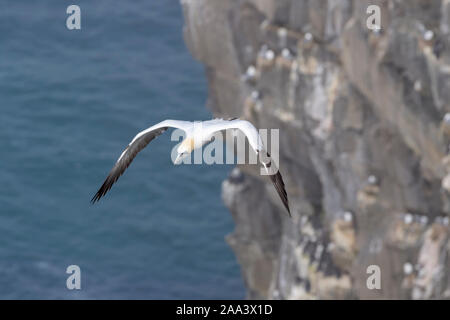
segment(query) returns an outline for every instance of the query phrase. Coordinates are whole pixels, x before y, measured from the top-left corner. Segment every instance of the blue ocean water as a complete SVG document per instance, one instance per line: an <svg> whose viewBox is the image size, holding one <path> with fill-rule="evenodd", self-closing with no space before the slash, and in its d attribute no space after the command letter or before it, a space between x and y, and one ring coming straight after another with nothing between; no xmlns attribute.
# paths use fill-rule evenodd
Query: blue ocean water
<svg viewBox="0 0 450 320"><path fill-rule="evenodd" d="M172 166L170 152L174 144L168 133L155 140L136 159L125 174L101 202L93 207L89 202L125 146L138 131L166 118L197 120L212 118L206 107L207 87L202 66L191 57L184 44L182 33L183 19L179 0L95 1L82 0L68 1L55 0L34 2L2 0L0 17L0 298L61 299L116 299L179 298L196 299L243 298L245 293L236 259L223 237L234 229L232 220L220 197L221 182L231 168L227 166ZM71 3L81 6L82 30L70 31L66 28L66 9ZM73 264L81 266L81 291L66 289L66 267Z"/></svg>

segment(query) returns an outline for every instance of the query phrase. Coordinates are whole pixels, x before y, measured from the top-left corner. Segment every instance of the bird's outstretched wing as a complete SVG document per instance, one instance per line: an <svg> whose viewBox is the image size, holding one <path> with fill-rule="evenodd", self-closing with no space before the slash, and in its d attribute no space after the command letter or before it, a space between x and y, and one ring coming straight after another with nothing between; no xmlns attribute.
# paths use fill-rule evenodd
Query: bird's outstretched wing
<svg viewBox="0 0 450 320"><path fill-rule="evenodd" d="M211 135L215 132L230 129L238 129L244 133L248 140L251 147L260 157L262 163L272 182L273 183L278 194L290 216L291 216L288 199L283 180L280 172L276 167L276 166L271 159L270 154L266 151L261 138L256 128L248 121L236 119L231 120L218 120L211 122L206 129Z"/></svg>
<svg viewBox="0 0 450 320"><path fill-rule="evenodd" d="M274 170L274 165L272 161L271 162L270 154L266 152L267 157L266 155L266 160L262 160L262 163L266 170L278 194L290 216L291 216L288 200L287 194L285 188L284 182L282 177L280 171L277 169ZM265 152L266 151L259 151L261 152Z"/></svg>
<svg viewBox="0 0 450 320"><path fill-rule="evenodd" d="M92 204L98 201L111 189L112 186L119 178L129 166L138 153L150 143L151 141L164 132L170 127L186 130L191 124L191 122L185 121L165 120L137 134L127 147L123 152L113 167L102 185L91 200Z"/></svg>

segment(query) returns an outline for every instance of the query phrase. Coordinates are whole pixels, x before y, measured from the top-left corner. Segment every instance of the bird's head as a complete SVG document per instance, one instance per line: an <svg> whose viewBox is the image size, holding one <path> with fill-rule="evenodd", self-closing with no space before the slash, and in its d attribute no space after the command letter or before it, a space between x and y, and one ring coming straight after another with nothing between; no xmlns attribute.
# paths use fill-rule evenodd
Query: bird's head
<svg viewBox="0 0 450 320"><path fill-rule="evenodd" d="M177 164L181 163L181 161L193 151L194 147L194 140L191 138L187 138L181 142L177 150L178 155L177 156L174 163Z"/></svg>

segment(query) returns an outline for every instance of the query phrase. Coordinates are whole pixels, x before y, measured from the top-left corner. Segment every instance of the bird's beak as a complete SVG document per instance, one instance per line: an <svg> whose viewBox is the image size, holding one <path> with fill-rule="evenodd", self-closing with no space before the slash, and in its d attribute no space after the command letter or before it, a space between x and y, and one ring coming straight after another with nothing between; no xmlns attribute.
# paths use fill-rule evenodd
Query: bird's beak
<svg viewBox="0 0 450 320"><path fill-rule="evenodd" d="M179 164L180 164L183 157L184 157L184 153L179 153L176 158L174 162L174 164L178 165Z"/></svg>

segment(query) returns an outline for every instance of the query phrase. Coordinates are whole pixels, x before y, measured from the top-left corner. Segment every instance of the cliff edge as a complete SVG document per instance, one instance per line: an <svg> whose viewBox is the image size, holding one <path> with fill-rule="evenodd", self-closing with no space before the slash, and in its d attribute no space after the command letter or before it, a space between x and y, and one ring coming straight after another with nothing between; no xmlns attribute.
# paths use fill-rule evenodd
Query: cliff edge
<svg viewBox="0 0 450 320"><path fill-rule="evenodd" d="M240 263L249 298L288 299L412 299L450 298L450 244L449 240L450 194L450 45L450 0L369 0L181 0L185 18L185 40L192 54L204 64L209 85L209 107L217 117L239 117L251 120L258 128L280 128L280 169L285 181L293 213L292 220L287 216L271 184L245 166L235 169L223 185L223 200L232 213L237 228L226 238ZM381 31L372 31L366 27L368 5L378 5L381 10ZM379 267L382 288L369 289L367 283L371 270L369 266Z"/></svg>

